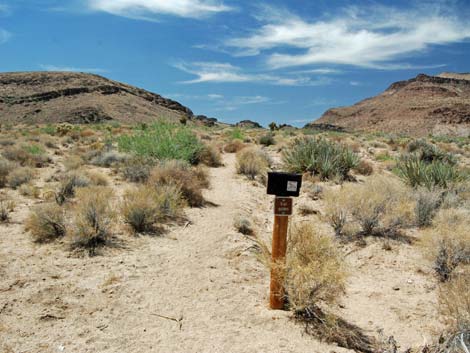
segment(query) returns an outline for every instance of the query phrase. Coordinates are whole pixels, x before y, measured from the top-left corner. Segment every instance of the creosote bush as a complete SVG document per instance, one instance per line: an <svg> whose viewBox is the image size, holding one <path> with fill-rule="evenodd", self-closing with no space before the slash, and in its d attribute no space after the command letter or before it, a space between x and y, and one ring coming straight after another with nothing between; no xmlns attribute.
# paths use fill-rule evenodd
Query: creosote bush
<svg viewBox="0 0 470 353"><path fill-rule="evenodd" d="M253 180L258 176L261 176L265 174L269 168L271 163L269 156L262 150L255 147L244 149L238 152L236 156L237 162L237 172L244 175Z"/></svg>
<svg viewBox="0 0 470 353"><path fill-rule="evenodd" d="M35 242L45 242L54 240L65 236L66 232L65 219L65 211L58 205L54 203L40 205L34 208L27 219L25 228L29 230Z"/></svg>
<svg viewBox="0 0 470 353"><path fill-rule="evenodd" d="M110 240L112 226L115 219L115 215L111 203L113 196L113 190L106 187L98 186L78 188L75 193L77 198L76 203L72 209L72 219L70 235L71 235L71 244L73 248L87 249L90 255L94 255L97 247L105 245Z"/></svg>
<svg viewBox="0 0 470 353"><path fill-rule="evenodd" d="M342 180L347 179L350 170L356 167L359 162L359 157L351 150L347 146L333 142L321 137L303 137L295 140L290 147L283 151L283 160L285 167L288 171L300 173L309 172L320 177L323 180L338 178Z"/></svg>
<svg viewBox="0 0 470 353"><path fill-rule="evenodd" d="M193 167L186 162L179 160L170 160L163 162L152 170L147 183L157 188L163 185L173 185L178 187L181 191L182 196L191 207L201 207L204 203L204 199L201 191L209 186L209 180L206 171L200 167Z"/></svg>
<svg viewBox="0 0 470 353"><path fill-rule="evenodd" d="M181 194L179 188L174 185L164 185L157 187L146 185L142 185L125 193L122 208L122 213L125 223L128 224L135 233L151 233L155 231L158 224L179 217L181 213L181 209L183 205L181 201Z"/></svg>
<svg viewBox="0 0 470 353"><path fill-rule="evenodd" d="M425 238L423 242L426 255L434 262L434 268L440 280L445 281L449 280L456 269L460 266L465 266L470 264L470 211L461 209L441 209L433 221L433 226L427 230Z"/></svg>

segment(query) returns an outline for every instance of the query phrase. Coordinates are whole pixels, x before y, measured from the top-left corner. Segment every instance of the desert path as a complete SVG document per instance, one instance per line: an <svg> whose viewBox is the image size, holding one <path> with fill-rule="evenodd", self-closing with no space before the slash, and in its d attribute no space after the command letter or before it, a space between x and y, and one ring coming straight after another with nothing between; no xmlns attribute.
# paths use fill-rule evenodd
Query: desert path
<svg viewBox="0 0 470 353"><path fill-rule="evenodd" d="M211 188L205 192L205 198L215 205L202 208L187 209L187 216L191 223L184 227L178 227L161 237L130 237L122 233L126 248L107 250L103 255L89 258L78 258L68 255L61 244L34 245L21 227L15 224L9 226L9 233L0 250L0 272L7 277L0 290L0 346L15 352L213 352L347 352L347 350L323 344L304 334L302 327L292 322L288 312L268 310L268 272L256 258L252 239L237 232L233 226L234 218L242 213L256 220L260 232L270 232L272 214L271 203L262 186L253 184L243 177L236 175L234 154L224 154L224 167L210 169ZM12 274L21 272L21 278L10 276L4 268L10 268Z"/></svg>

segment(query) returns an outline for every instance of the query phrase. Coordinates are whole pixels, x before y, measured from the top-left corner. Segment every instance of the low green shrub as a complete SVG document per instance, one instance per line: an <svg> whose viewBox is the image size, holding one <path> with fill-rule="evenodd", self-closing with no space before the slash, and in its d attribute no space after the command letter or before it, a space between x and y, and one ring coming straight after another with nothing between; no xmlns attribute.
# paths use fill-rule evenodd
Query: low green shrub
<svg viewBox="0 0 470 353"><path fill-rule="evenodd" d="M141 156L152 157L161 160L169 160L174 159L187 161L192 164L197 164L198 160L199 154L203 146L195 134L187 127L166 122L159 122L151 125L145 130L136 130L132 135L123 135L117 138L118 146L121 151L135 154Z"/></svg>

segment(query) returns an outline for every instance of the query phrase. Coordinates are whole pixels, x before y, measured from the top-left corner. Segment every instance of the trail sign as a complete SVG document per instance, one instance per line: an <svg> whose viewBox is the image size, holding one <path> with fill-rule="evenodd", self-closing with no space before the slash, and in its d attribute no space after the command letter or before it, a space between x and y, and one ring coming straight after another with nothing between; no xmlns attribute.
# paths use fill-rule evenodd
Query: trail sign
<svg viewBox="0 0 470 353"><path fill-rule="evenodd" d="M286 197L295 197L299 196L299 194L302 182L302 174L296 174L280 172L268 172L267 194Z"/></svg>
<svg viewBox="0 0 470 353"><path fill-rule="evenodd" d="M277 197L275 198L274 209L274 214L278 216L288 216L292 215L293 203L293 199L289 197Z"/></svg>
<svg viewBox="0 0 470 353"><path fill-rule="evenodd" d="M302 174L296 174L277 172L269 172L268 177L267 194L275 195L274 210L274 220L272 244L272 259L273 263L285 263L287 244L287 235L289 216L292 215L293 205L293 197L299 196L300 189L302 181ZM270 293L270 309L283 309L285 304L284 275L283 271L280 271L278 267L274 266L271 270Z"/></svg>

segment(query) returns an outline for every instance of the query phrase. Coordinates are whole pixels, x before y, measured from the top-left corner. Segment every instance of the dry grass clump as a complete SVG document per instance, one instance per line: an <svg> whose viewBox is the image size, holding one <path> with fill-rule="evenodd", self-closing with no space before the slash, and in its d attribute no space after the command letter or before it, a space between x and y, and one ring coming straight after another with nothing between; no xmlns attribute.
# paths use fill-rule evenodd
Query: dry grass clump
<svg viewBox="0 0 470 353"><path fill-rule="evenodd" d="M0 158L0 188L5 187L7 183L7 178L9 174L14 168L14 164L6 159Z"/></svg>
<svg viewBox="0 0 470 353"><path fill-rule="evenodd" d="M22 185L23 184L30 182L33 178L34 174L34 170L28 167L22 167L14 170L9 173L7 177L7 182L10 187L14 189L15 189Z"/></svg>
<svg viewBox="0 0 470 353"><path fill-rule="evenodd" d="M427 227L431 225L433 218L441 205L443 200L443 192L437 189L429 190L425 188L422 188L417 190L415 194L416 202L415 211L416 219L416 223L418 227Z"/></svg>
<svg viewBox="0 0 470 353"><path fill-rule="evenodd" d="M236 153L246 147L246 144L245 144L241 141L237 139L236 139L232 141L231 141L224 146L224 152L229 153Z"/></svg>
<svg viewBox="0 0 470 353"><path fill-rule="evenodd" d="M10 219L10 213L13 212L15 205L13 201L1 195L0 200L0 223L5 223L9 221Z"/></svg>
<svg viewBox="0 0 470 353"><path fill-rule="evenodd" d="M81 157L77 155L72 155L68 157L63 161L64 166L67 172L68 171L77 170L85 164L85 162L82 157Z"/></svg>
<svg viewBox="0 0 470 353"><path fill-rule="evenodd" d="M71 198L75 196L75 191L77 188L81 188L89 186L108 186L108 181L107 177L102 174L98 172L92 171L85 171L77 170L66 174L61 177L59 186L55 193L55 198L57 203L61 205Z"/></svg>
<svg viewBox="0 0 470 353"><path fill-rule="evenodd" d="M158 224L170 219L174 219L180 216L182 207L181 196L179 188L174 185L165 185L158 187L153 187L148 185L144 185L128 191L125 194L121 210L125 223L128 224L135 233L155 233Z"/></svg>
<svg viewBox="0 0 470 353"><path fill-rule="evenodd" d="M28 166L33 167L40 168L49 163L50 159L48 157L43 148L37 145L26 145L18 147L15 146L6 148L2 153L3 157L9 160L17 163L23 166Z"/></svg>
<svg viewBox="0 0 470 353"><path fill-rule="evenodd" d="M441 314L445 319L450 331L470 334L470 297L469 293L470 283L470 270L457 276L450 281L440 285L439 300Z"/></svg>
<svg viewBox="0 0 470 353"><path fill-rule="evenodd" d="M327 213L330 223L333 227L337 235L343 235L343 229L348 222L357 224L362 230L360 235L394 235L401 227L411 226L414 222L414 216L415 202L409 193L409 191L400 181L382 176L370 177L364 184L349 184L343 185L340 189L332 190L326 193L325 198L327 209Z"/></svg>
<svg viewBox="0 0 470 353"><path fill-rule="evenodd" d="M19 193L24 196L38 199L40 196L40 189L36 186L29 183L27 184L22 184L18 189Z"/></svg>
<svg viewBox="0 0 470 353"><path fill-rule="evenodd" d="M31 234L35 242L48 242L65 236L66 232L65 219L65 212L61 207L54 203L47 203L34 208L26 221L25 227Z"/></svg>
<svg viewBox="0 0 470 353"><path fill-rule="evenodd" d="M212 145L205 145L201 150L199 153L199 158L198 158L200 162L210 167L219 167L223 165L222 160L221 154L219 150L216 146Z"/></svg>
<svg viewBox="0 0 470 353"><path fill-rule="evenodd" d="M182 197L184 198L191 207L199 207L204 205L205 201L202 194L202 190L210 185L207 173L202 167L192 167L189 163L178 160L170 160L161 163L161 164L153 169L149 178L148 183L158 188L164 185L173 185L180 188Z"/></svg>
<svg viewBox="0 0 470 353"><path fill-rule="evenodd" d="M258 148L254 147L244 149L238 152L236 156L237 160L237 172L246 176L253 180L258 176L265 174L269 168L271 163L269 156L265 152Z"/></svg>
<svg viewBox="0 0 470 353"><path fill-rule="evenodd" d="M91 159L91 164L102 167L106 167L108 168L114 165L116 165L124 162L128 157L128 155L119 152L111 149L105 149L97 154L96 156Z"/></svg>
<svg viewBox="0 0 470 353"><path fill-rule="evenodd" d="M71 243L73 248L80 248L88 250L90 255L94 255L97 247L107 244L110 238L112 225L115 219L115 213L112 207L111 201L113 197L113 193L112 189L100 186L93 186L78 189L76 190L77 201L72 210L71 237Z"/></svg>
<svg viewBox="0 0 470 353"><path fill-rule="evenodd" d="M457 268L470 265L470 211L461 209L441 209L433 221L433 227L429 229L423 242L426 254L434 261L434 268L440 280L445 281L450 279Z"/></svg>
<svg viewBox="0 0 470 353"><path fill-rule="evenodd" d="M285 286L288 299L291 308L296 311L312 307L321 303L331 303L336 301L344 291L346 275L342 258L339 248L334 239L324 234L320 233L316 227L309 223L305 223L292 227L289 233L288 245L285 269Z"/></svg>
<svg viewBox="0 0 470 353"><path fill-rule="evenodd" d="M374 170L372 163L369 162L365 160L361 160L358 164L353 170L359 174L361 175L365 175L367 176L373 174Z"/></svg>

